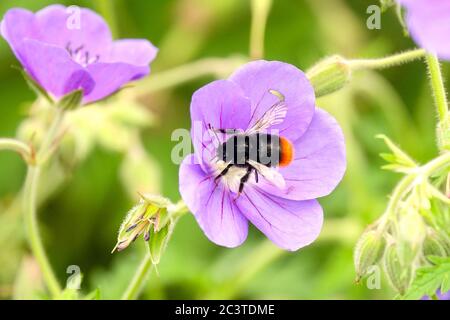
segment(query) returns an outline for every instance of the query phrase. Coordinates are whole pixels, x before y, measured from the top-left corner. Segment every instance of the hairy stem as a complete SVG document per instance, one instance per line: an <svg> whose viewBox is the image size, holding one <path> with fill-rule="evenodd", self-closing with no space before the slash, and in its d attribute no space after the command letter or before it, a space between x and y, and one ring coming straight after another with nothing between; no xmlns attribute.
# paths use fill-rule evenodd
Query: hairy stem
<svg viewBox="0 0 450 320"><path fill-rule="evenodd" d="M153 268L153 265L151 257L149 253L147 253L137 270L132 279L132 280L126 290L123 294L121 298L123 300L132 300L136 299L139 295L150 273Z"/></svg>
<svg viewBox="0 0 450 320"><path fill-rule="evenodd" d="M426 51L422 49L416 49L396 54L383 58L369 59L359 59L347 60L348 65L354 70L357 69L383 69L392 67L404 64L415 60L420 59L426 56Z"/></svg>
<svg viewBox="0 0 450 320"><path fill-rule="evenodd" d="M428 67L430 78L430 82L434 97L434 100L439 118L439 121L442 123L448 119L448 103L444 83L440 66L438 59L435 55L427 54L426 60Z"/></svg>
<svg viewBox="0 0 450 320"><path fill-rule="evenodd" d="M39 229L37 218L37 202L39 182L42 167L50 157L56 147L55 144L60 128L63 119L64 111L60 109L56 109L53 121L38 151L36 164L29 164L24 189L24 210L27 235L31 250L36 260L43 275L44 280L53 298L57 298L61 292L61 288L53 271L45 252Z"/></svg>
<svg viewBox="0 0 450 320"><path fill-rule="evenodd" d="M2 150L6 150L15 152L19 154L23 157L26 162L30 162L31 161L33 156L33 152L31 148L26 144L20 141L15 139L5 138L0 138L0 151Z"/></svg>
<svg viewBox="0 0 450 320"><path fill-rule="evenodd" d="M225 77L233 72L238 67L247 61L242 57L234 56L227 58L206 58L165 71L153 74L147 79L142 81L134 91L137 94L146 94L169 88L174 87L201 77L210 76L221 77Z"/></svg>
<svg viewBox="0 0 450 320"><path fill-rule="evenodd" d="M272 0L251 0L252 20L251 24L250 45L250 55L251 59L255 60L260 59L264 57L264 42L265 32L267 20L272 4Z"/></svg>

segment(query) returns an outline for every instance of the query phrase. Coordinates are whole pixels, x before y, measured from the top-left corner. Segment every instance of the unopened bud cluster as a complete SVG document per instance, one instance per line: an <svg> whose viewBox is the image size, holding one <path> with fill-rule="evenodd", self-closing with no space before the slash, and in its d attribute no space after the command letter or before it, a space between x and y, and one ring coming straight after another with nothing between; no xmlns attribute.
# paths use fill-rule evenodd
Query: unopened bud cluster
<svg viewBox="0 0 450 320"><path fill-rule="evenodd" d="M382 266L390 284L399 294L404 295L408 290L415 276L417 269L433 263L433 257L450 257L450 231L447 224L450 219L450 211L448 197L445 192L445 178L450 174L448 169L434 173L428 170L429 166L425 165L421 167L403 151L385 136L379 136L387 145L392 153L381 154L389 164L382 168L406 174L394 191L386 211L381 218L365 231L357 243L354 253L354 260L357 277L357 281L367 275L372 266L377 265Z"/></svg>

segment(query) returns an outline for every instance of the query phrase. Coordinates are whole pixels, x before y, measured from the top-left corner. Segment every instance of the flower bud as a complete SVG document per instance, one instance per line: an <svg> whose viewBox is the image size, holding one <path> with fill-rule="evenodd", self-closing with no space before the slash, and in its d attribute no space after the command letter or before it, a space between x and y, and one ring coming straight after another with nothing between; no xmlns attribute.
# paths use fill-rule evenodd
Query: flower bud
<svg viewBox="0 0 450 320"><path fill-rule="evenodd" d="M420 250L426 234L425 224L422 218L416 210L412 208L407 208L403 213L398 222L399 233L398 236L398 251L399 257L404 265L408 265L412 264L415 260Z"/></svg>
<svg viewBox="0 0 450 320"><path fill-rule="evenodd" d="M132 208L129 212L126 217L119 230L118 241L113 251L117 250L118 251L124 250L142 234L144 234L144 241L150 241L151 233L156 234L167 225L169 221L167 208L173 205L168 199L157 195L143 194L140 201L134 208Z"/></svg>
<svg viewBox="0 0 450 320"><path fill-rule="evenodd" d="M423 244L423 255L427 260L427 257L433 256L446 257L447 255L446 245L445 241L441 238L437 232L430 228L428 228L426 237Z"/></svg>
<svg viewBox="0 0 450 320"><path fill-rule="evenodd" d="M316 97L323 96L334 92L344 87L351 78L351 69L345 60L345 59L339 56L335 55L319 62L307 71L307 75L315 91Z"/></svg>
<svg viewBox="0 0 450 320"><path fill-rule="evenodd" d="M357 275L356 281L359 281L367 272L370 267L376 264L380 260L383 255L386 244L384 237L379 232L375 231L366 231L361 237L356 245L354 255L354 260L355 268Z"/></svg>
<svg viewBox="0 0 450 320"><path fill-rule="evenodd" d="M397 290L400 294L404 294L408 288L411 282L412 276L412 264L406 265L402 263L398 253L397 246L393 243L386 248L386 251L384 257L384 268L388 279L392 287Z"/></svg>

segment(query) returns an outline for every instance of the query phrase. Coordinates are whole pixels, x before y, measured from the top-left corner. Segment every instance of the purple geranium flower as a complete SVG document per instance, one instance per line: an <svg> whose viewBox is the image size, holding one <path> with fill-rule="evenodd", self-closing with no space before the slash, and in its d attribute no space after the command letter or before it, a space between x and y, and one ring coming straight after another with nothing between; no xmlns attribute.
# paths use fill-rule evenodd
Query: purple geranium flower
<svg viewBox="0 0 450 320"><path fill-rule="evenodd" d="M324 111L315 107L315 97L313 88L302 71L289 64L273 61L256 61L247 64L234 73L228 80L214 81L195 92L191 101L192 136L195 153L185 159L180 168L180 193L206 235L214 243L228 247L237 247L247 238L248 220L265 234L269 239L282 248L294 251L313 242L320 232L323 220L322 209L316 198L329 194L337 185L342 178L346 169L345 149L343 133L334 118ZM275 133L274 137L283 137L279 140L281 149L289 152L281 153L278 166L260 166L258 170L251 170L245 181L244 187L239 193L239 188L249 166L231 166L225 175L220 175L230 165L219 158L218 145L240 134L254 133L256 128L265 133Z"/></svg>
<svg viewBox="0 0 450 320"><path fill-rule="evenodd" d="M90 103L106 97L116 91L125 84L131 81L136 80L148 74L150 70L148 65L156 56L157 50L149 41L141 39L133 39L113 41L111 33L106 23L99 15L88 9L72 10L60 5L51 5L35 13L19 8L8 10L1 22L1 33L28 74L47 91L55 97L59 98L77 89L83 89L84 93L83 103Z"/></svg>
<svg viewBox="0 0 450 320"><path fill-rule="evenodd" d="M450 300L450 291L446 292L447 293L442 293L440 289L438 291L437 289L436 295L439 300ZM423 298L422 296L422 300L430 300L432 299L428 296L424 296Z"/></svg>
<svg viewBox="0 0 450 320"><path fill-rule="evenodd" d="M437 54L441 59L450 60L450 44L449 40L450 32L450 1L446 0L398 0L400 4L404 6L406 10L406 22L412 37L418 45L433 53Z"/></svg>

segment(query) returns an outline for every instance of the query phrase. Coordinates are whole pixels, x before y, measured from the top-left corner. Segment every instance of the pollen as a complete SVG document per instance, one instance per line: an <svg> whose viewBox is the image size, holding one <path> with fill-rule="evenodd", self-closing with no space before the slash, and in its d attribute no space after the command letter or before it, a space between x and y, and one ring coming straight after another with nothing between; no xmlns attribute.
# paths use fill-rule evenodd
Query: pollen
<svg viewBox="0 0 450 320"><path fill-rule="evenodd" d="M280 137L280 157L279 166L281 167L285 167L289 165L293 160L294 156L294 149L292 143L287 139L283 137Z"/></svg>

